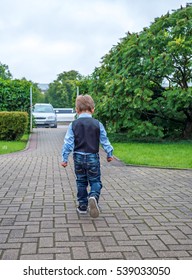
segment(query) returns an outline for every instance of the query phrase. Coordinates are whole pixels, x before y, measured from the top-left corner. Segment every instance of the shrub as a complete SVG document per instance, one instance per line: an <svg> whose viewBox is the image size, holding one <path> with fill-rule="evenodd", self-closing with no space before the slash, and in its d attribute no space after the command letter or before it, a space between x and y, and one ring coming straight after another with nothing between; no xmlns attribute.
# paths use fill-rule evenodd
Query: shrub
<svg viewBox="0 0 192 280"><path fill-rule="evenodd" d="M25 112L0 112L0 140L20 140L24 133L27 128L28 120L28 114Z"/></svg>

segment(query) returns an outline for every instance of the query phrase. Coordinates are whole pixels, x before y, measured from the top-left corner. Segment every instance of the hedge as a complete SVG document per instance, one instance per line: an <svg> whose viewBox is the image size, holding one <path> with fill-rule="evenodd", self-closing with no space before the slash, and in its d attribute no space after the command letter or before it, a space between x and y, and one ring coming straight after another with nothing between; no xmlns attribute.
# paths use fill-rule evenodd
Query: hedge
<svg viewBox="0 0 192 280"><path fill-rule="evenodd" d="M28 114L25 112L7 112L3 111L5 112L0 112L0 140L17 140L21 139L27 128L28 122Z"/></svg>

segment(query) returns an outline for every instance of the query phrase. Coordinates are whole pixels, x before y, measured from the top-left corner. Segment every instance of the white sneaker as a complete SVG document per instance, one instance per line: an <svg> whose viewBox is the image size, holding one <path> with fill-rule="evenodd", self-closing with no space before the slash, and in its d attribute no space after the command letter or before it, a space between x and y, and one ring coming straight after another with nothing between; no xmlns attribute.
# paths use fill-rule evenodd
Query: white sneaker
<svg viewBox="0 0 192 280"><path fill-rule="evenodd" d="M95 197L91 197L88 199L89 211L90 215L92 218L96 218L98 217L100 212L99 207L97 201Z"/></svg>

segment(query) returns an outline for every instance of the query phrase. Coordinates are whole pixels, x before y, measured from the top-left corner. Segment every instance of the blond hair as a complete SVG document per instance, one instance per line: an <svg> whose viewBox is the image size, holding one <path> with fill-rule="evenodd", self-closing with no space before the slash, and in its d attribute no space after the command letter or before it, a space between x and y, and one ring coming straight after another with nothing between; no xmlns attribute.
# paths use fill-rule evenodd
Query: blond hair
<svg viewBox="0 0 192 280"><path fill-rule="evenodd" d="M80 112L87 111L92 112L93 108L94 110L95 105L93 100L91 96L86 94L87 95L79 95L76 99L76 110Z"/></svg>

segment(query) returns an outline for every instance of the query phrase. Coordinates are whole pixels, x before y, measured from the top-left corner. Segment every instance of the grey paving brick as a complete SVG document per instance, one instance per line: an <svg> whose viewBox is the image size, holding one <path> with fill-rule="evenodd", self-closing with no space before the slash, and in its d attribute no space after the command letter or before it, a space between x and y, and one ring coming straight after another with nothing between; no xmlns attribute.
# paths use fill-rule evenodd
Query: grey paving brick
<svg viewBox="0 0 192 280"><path fill-rule="evenodd" d="M0 243L5 243L8 237L6 233L3 234L2 232L0 235Z"/></svg>
<svg viewBox="0 0 192 280"><path fill-rule="evenodd" d="M51 237L40 237L39 242L39 247L53 247L53 238Z"/></svg>
<svg viewBox="0 0 192 280"><path fill-rule="evenodd" d="M17 249L8 249L4 251L2 255L2 260L17 260L19 257L19 250Z"/></svg>
<svg viewBox="0 0 192 280"><path fill-rule="evenodd" d="M99 253L98 252L96 253L90 253L91 259L96 260L104 260L119 259L124 259L124 257L122 253L120 252L107 252L101 253L103 252Z"/></svg>
<svg viewBox="0 0 192 280"><path fill-rule="evenodd" d="M137 252L123 252L123 254L125 257L125 259L130 260L141 260L142 259L141 255Z"/></svg>
<svg viewBox="0 0 192 280"><path fill-rule="evenodd" d="M72 247L72 253L73 259L83 259L81 260L85 259L89 259L89 257L88 253L87 248L83 247Z"/></svg>
<svg viewBox="0 0 192 280"><path fill-rule="evenodd" d="M55 235L55 242L62 242L69 241L69 234L66 232L56 232Z"/></svg>
<svg viewBox="0 0 192 280"><path fill-rule="evenodd" d="M88 248L89 252L103 252L104 250L103 246L102 246L101 242L97 241L89 241L91 242L87 242L86 244Z"/></svg>
<svg viewBox="0 0 192 280"><path fill-rule="evenodd" d="M108 246L113 246L117 245L117 242L114 237L110 236L108 237L101 237L100 239L103 245L103 247Z"/></svg>
<svg viewBox="0 0 192 280"><path fill-rule="evenodd" d="M128 252L126 251L132 252L136 251L135 247L133 246L105 246L105 250L108 252L120 252L118 251L123 252Z"/></svg>
<svg viewBox="0 0 192 280"><path fill-rule="evenodd" d="M36 254L37 252L37 242L35 243L31 242L29 243L23 243L21 251L21 255L26 254L24 255L31 254Z"/></svg>
<svg viewBox="0 0 192 280"><path fill-rule="evenodd" d="M56 256L56 260L71 260L71 254L70 253L66 254L68 253L63 254L65 253L56 253L55 256Z"/></svg>
<svg viewBox="0 0 192 280"><path fill-rule="evenodd" d="M158 251L157 253L158 257L163 258L161 259L165 259L170 258L168 259L175 258L180 259L182 257L188 257L188 259L192 259L191 258L188 252L184 251L174 251L168 250L170 251Z"/></svg>
<svg viewBox="0 0 192 280"><path fill-rule="evenodd" d="M152 259L157 257L156 251L155 253L150 246L136 246L137 250L140 254L143 259Z"/></svg>
<svg viewBox="0 0 192 280"><path fill-rule="evenodd" d="M24 229L14 229L10 231L10 233L9 237L12 238L19 238L24 236Z"/></svg>
<svg viewBox="0 0 192 280"><path fill-rule="evenodd" d="M49 248L40 248L38 249L38 253L43 254L55 254L64 253L68 253L70 252L70 248L64 247L51 247Z"/></svg>
<svg viewBox="0 0 192 280"><path fill-rule="evenodd" d="M32 225L28 225L26 228L26 233L36 233L37 232L38 234L40 227L40 225L38 224L34 224Z"/></svg>
<svg viewBox="0 0 192 280"><path fill-rule="evenodd" d="M53 221L51 220L45 220L47 221L42 221L40 226L41 226L42 229L46 229L44 228L49 229L49 228L52 229L53 227Z"/></svg>
<svg viewBox="0 0 192 280"><path fill-rule="evenodd" d="M124 240L128 240L129 238L127 234L122 230L123 231L116 231L118 232L114 231L113 234L114 238L118 241L117 242Z"/></svg>
<svg viewBox="0 0 192 280"><path fill-rule="evenodd" d="M168 250L168 247L166 246L165 245L161 240L148 240L148 242L155 252L158 251Z"/></svg>
<svg viewBox="0 0 192 280"><path fill-rule="evenodd" d="M20 260L54 260L54 254L42 254L38 253L40 254L21 255L20 258Z"/></svg>
<svg viewBox="0 0 192 280"><path fill-rule="evenodd" d="M168 234L162 234L160 236L159 234L159 238L167 245L176 244L178 244L177 240L170 235Z"/></svg>

